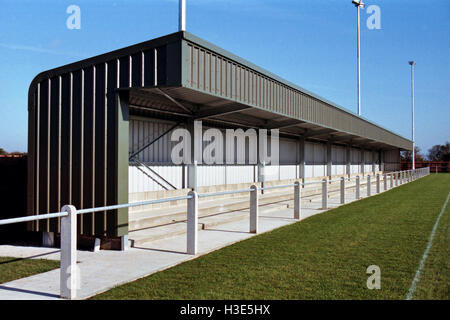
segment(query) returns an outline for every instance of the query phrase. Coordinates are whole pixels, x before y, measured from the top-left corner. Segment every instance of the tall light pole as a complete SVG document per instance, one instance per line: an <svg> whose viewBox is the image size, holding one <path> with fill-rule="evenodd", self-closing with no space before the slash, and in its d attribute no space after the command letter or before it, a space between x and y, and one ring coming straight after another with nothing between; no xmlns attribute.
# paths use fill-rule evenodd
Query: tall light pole
<svg viewBox="0 0 450 320"><path fill-rule="evenodd" d="M186 0L179 0L179 31L185 31L186 29Z"/></svg>
<svg viewBox="0 0 450 320"><path fill-rule="evenodd" d="M414 132L415 128L414 124L415 120L414 109L414 71L415 61L409 61L409 63L411 66L411 89L412 109L412 139L413 143L412 162L412 169L415 170L415 139Z"/></svg>
<svg viewBox="0 0 450 320"><path fill-rule="evenodd" d="M360 83L360 8L364 8L364 4L362 0L356 1L358 0L353 0L352 2L355 6L357 9L357 111L359 116L361 116L361 97L360 88L361 90Z"/></svg>

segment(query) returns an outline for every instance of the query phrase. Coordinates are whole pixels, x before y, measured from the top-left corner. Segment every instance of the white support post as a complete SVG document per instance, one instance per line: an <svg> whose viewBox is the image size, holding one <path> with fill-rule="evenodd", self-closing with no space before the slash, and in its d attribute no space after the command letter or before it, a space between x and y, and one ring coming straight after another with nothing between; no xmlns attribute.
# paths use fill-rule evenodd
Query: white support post
<svg viewBox="0 0 450 320"><path fill-rule="evenodd" d="M77 291L79 283L79 277L77 265L77 211L75 207L71 205L66 205L61 209L62 213L67 211L68 215L61 218L61 241L60 264L60 297L66 299L75 299L77 296Z"/></svg>
<svg viewBox="0 0 450 320"><path fill-rule="evenodd" d="M120 237L121 239L121 251L124 251L128 249L129 247L128 241L129 242L128 238L128 234L127 234L125 235L124 235Z"/></svg>
<svg viewBox="0 0 450 320"><path fill-rule="evenodd" d="M190 191L187 196L192 196L192 198L187 199L187 254L193 255L197 254L198 242L198 195L196 191Z"/></svg>
<svg viewBox="0 0 450 320"><path fill-rule="evenodd" d="M371 176L369 175L367 175L367 197L370 197L371 195Z"/></svg>
<svg viewBox="0 0 450 320"><path fill-rule="evenodd" d="M380 174L376 174L376 192L377 194L380 193L381 189L380 191Z"/></svg>
<svg viewBox="0 0 450 320"><path fill-rule="evenodd" d="M299 181L296 181L294 184L294 219L296 220L300 220L301 216L301 186Z"/></svg>
<svg viewBox="0 0 450 320"><path fill-rule="evenodd" d="M322 209L327 209L328 205L328 194L327 190L328 188L328 184L327 179L323 179L322 182Z"/></svg>
<svg viewBox="0 0 450 320"><path fill-rule="evenodd" d="M341 204L345 204L345 178L343 177L341 177L340 186L340 202Z"/></svg>
<svg viewBox="0 0 450 320"><path fill-rule="evenodd" d="M258 187L255 185L253 185L249 188L253 190L250 193L250 233L258 233L258 212L259 208L258 197Z"/></svg>
<svg viewBox="0 0 450 320"><path fill-rule="evenodd" d="M394 173L395 177L395 186L397 187L399 184L399 173L397 172Z"/></svg>
<svg viewBox="0 0 450 320"><path fill-rule="evenodd" d="M391 190L393 187L393 183L394 177L393 173L390 173L390 186Z"/></svg>
<svg viewBox="0 0 450 320"><path fill-rule="evenodd" d="M387 175L385 172L383 175L383 183L384 187L383 188L385 192L387 189Z"/></svg>
<svg viewBox="0 0 450 320"><path fill-rule="evenodd" d="M360 177L358 174L356 177L355 195L356 200L359 200L360 198Z"/></svg>

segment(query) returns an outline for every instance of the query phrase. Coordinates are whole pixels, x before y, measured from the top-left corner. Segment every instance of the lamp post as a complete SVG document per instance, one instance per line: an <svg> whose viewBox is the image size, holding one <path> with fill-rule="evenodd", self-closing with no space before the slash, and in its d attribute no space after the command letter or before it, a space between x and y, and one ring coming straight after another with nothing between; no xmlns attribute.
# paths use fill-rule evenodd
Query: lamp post
<svg viewBox="0 0 450 320"><path fill-rule="evenodd" d="M415 132L414 121L415 123L414 106L414 71L415 61L409 61L409 65L411 65L411 89L412 109L412 139L413 143L412 162L412 169L415 170Z"/></svg>
<svg viewBox="0 0 450 320"><path fill-rule="evenodd" d="M184 0L179 0L179 31L185 31L186 29L186 1Z"/></svg>
<svg viewBox="0 0 450 320"><path fill-rule="evenodd" d="M360 8L364 8L364 4L362 0L356 1L358 0L353 0L352 3L354 4L357 9L357 102L357 108L358 116L361 116L361 103L360 84Z"/></svg>

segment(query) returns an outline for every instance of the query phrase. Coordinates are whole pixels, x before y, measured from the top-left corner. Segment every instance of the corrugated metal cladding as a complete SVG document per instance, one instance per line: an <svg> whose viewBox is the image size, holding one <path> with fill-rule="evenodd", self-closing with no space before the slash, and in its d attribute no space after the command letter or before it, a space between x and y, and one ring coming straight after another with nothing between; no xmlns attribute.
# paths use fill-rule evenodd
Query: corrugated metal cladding
<svg viewBox="0 0 450 320"><path fill-rule="evenodd" d="M411 141L390 132L355 115L334 106L283 83L234 60L207 48L192 41L184 41L186 66L185 64L186 81L185 86L199 91L257 107L286 116L322 126L374 140L405 149L411 149L412 145Z"/></svg>
<svg viewBox="0 0 450 320"><path fill-rule="evenodd" d="M29 96L29 153L28 214L58 212L63 205L72 204L78 208L89 208L128 202L128 181L120 181L120 175L124 175L124 164L128 172L128 121L123 121L122 116L126 118L128 98L124 98L122 102L127 107L122 109L118 102L117 88L180 84L180 35L175 34L162 39L157 39L39 74L30 85ZM122 213L117 211L101 212L79 216L78 230L80 234L119 236L127 233L128 216L126 212ZM59 231L60 225L58 219L43 220L32 228L37 231ZM119 192L120 188L126 188L127 192ZM126 152L118 152L124 148Z"/></svg>
<svg viewBox="0 0 450 320"><path fill-rule="evenodd" d="M197 90L221 98L237 101L284 115L389 144L396 148L411 149L411 142L299 90L249 64L242 63L223 51L183 31L169 35L41 73L31 83L29 91L29 147L28 214L56 212L65 204L72 204L79 208L87 208L128 202L129 107L129 88L153 87L173 87ZM128 233L128 210L121 209L107 213L103 212L79 216L79 234L104 236L120 236ZM59 231L60 225L57 219L38 222L33 226L33 230Z"/></svg>

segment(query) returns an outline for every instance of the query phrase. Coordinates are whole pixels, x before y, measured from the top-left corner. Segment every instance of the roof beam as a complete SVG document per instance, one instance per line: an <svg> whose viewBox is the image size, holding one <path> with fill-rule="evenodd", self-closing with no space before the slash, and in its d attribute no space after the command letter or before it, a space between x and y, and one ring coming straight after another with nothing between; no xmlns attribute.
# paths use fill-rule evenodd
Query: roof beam
<svg viewBox="0 0 450 320"><path fill-rule="evenodd" d="M250 106L245 106L233 104L233 105L204 108L201 109L193 115L196 120L201 119L207 119L205 118L220 116L238 112L244 110L251 108Z"/></svg>
<svg viewBox="0 0 450 320"><path fill-rule="evenodd" d="M267 129L279 129L291 127L299 124L303 123L303 121L294 119L290 119L286 120L278 122L272 122L268 125Z"/></svg>
<svg viewBox="0 0 450 320"><path fill-rule="evenodd" d="M307 132L304 136L306 138L317 137L325 135L328 135L334 132L338 132L336 130L328 129L324 129L320 130Z"/></svg>
<svg viewBox="0 0 450 320"><path fill-rule="evenodd" d="M168 99L171 101L180 108L186 111L187 112L192 114L193 112L194 111L190 108L182 104L178 101L173 98L165 92L159 88L156 88L158 92L159 92L163 95Z"/></svg>

